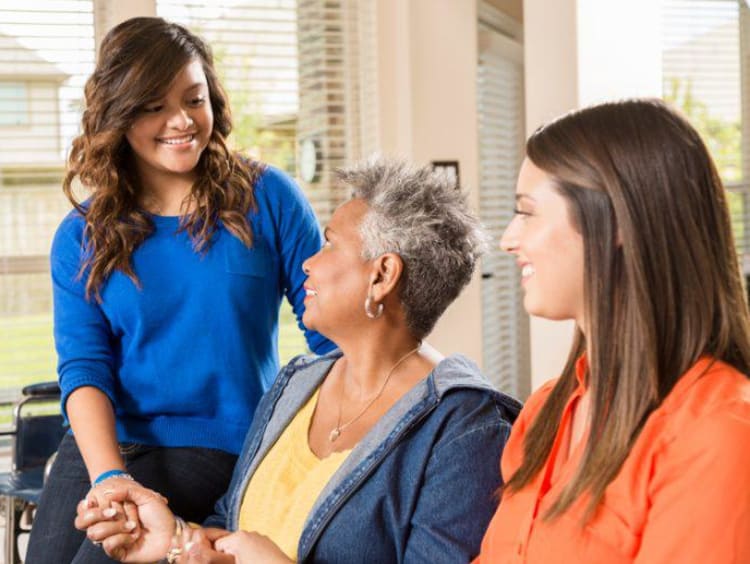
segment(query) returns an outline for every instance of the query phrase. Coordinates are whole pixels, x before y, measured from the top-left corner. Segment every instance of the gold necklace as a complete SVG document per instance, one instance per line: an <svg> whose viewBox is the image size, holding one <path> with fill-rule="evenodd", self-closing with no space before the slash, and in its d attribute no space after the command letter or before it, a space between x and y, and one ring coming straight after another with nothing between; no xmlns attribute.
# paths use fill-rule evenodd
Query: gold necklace
<svg viewBox="0 0 750 564"><path fill-rule="evenodd" d="M410 356L418 351L421 346L421 341L416 347L400 358L391 368L385 378L379 391L356 416L345 423L341 424L342 409L344 390L343 381L341 388L341 395L339 405L337 421L336 425L329 435L329 442L335 442L343 431L359 419L375 402L382 394L390 378L398 366Z"/></svg>

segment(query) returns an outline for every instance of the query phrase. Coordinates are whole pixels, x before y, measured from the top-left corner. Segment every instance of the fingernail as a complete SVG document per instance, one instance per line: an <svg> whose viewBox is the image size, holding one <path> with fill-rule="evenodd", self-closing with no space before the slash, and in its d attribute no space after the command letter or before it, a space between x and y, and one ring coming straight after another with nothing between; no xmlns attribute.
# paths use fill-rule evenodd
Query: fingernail
<svg viewBox="0 0 750 564"><path fill-rule="evenodd" d="M113 508L107 508L102 511L103 516L109 518L114 517L117 513L117 511Z"/></svg>
<svg viewBox="0 0 750 564"><path fill-rule="evenodd" d="M94 513L90 511L83 516L85 517L83 518L90 519L94 517Z"/></svg>
<svg viewBox="0 0 750 564"><path fill-rule="evenodd" d="M124 528L127 530L132 530L136 528L136 523L132 521L128 520L124 525Z"/></svg>
<svg viewBox="0 0 750 564"><path fill-rule="evenodd" d="M189 541L185 543L184 548L185 551L191 551L189 550L193 547L194 543L193 541Z"/></svg>

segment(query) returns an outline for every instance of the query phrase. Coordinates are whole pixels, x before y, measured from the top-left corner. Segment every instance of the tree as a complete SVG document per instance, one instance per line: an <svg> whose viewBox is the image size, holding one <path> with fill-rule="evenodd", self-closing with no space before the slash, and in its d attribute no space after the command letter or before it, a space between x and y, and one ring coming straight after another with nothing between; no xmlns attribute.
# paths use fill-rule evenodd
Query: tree
<svg viewBox="0 0 750 564"><path fill-rule="evenodd" d="M669 81L670 85L669 92L664 94L664 99L681 110L701 135L713 157L722 178L726 183L737 182L742 179L741 156L741 124L739 120L733 122L721 119L711 115L708 106L693 95L691 81L673 77Z"/></svg>

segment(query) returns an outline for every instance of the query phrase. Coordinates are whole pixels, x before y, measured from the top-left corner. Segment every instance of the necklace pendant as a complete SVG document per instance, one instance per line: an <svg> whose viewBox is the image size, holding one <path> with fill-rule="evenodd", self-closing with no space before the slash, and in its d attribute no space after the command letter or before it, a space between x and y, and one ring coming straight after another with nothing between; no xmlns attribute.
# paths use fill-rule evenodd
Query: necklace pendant
<svg viewBox="0 0 750 564"><path fill-rule="evenodd" d="M329 437L330 442L335 442L339 437L341 433L340 429L339 428L335 428L330 432Z"/></svg>

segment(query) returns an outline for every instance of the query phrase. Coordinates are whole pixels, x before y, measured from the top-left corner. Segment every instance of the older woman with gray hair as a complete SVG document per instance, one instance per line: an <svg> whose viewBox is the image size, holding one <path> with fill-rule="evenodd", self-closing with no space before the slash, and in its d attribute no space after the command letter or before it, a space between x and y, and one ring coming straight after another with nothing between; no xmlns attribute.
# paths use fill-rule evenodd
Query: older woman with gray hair
<svg viewBox="0 0 750 564"><path fill-rule="evenodd" d="M458 354L444 357L422 342L445 310L470 280L484 242L476 217L468 210L465 198L444 176L397 161L376 159L340 172L338 178L352 189L352 198L335 211L325 231L325 247L302 265L307 276L304 324L336 342L340 349L322 357L301 356L288 363L260 403L229 488L202 529L186 528L158 495L136 485L111 491L112 500L135 502L143 528L136 539L128 533L133 527L122 513L81 504L76 524L112 556L127 562L153 561L164 557L179 562L468 562L479 552L481 537L495 509L500 481L497 463L520 404L493 389L470 360Z"/></svg>

